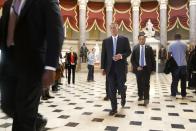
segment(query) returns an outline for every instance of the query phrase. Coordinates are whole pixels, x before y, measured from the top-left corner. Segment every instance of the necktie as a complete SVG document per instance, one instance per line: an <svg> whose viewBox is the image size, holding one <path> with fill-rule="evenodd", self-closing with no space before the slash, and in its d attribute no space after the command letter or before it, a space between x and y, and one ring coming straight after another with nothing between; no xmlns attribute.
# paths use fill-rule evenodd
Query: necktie
<svg viewBox="0 0 196 131"><path fill-rule="evenodd" d="M116 51L117 39L118 38L114 37L113 48L113 57L116 53Z"/></svg>
<svg viewBox="0 0 196 131"><path fill-rule="evenodd" d="M17 19L17 18L19 14L19 10L21 2L21 0L14 0L11 8L10 13L8 25L8 30L7 43L7 47L11 47L10 46L14 45L14 32Z"/></svg>
<svg viewBox="0 0 196 131"><path fill-rule="evenodd" d="M142 50L141 48L141 65L143 68L144 64L144 48L145 47L141 46Z"/></svg>

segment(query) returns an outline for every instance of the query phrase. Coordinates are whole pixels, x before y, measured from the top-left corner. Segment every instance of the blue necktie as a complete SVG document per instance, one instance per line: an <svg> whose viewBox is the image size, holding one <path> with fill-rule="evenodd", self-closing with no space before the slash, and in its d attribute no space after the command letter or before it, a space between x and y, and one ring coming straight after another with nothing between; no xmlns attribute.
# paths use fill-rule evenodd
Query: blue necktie
<svg viewBox="0 0 196 131"><path fill-rule="evenodd" d="M142 47L141 52L141 66L144 67L144 48L145 47L141 46Z"/></svg>
<svg viewBox="0 0 196 131"><path fill-rule="evenodd" d="M116 55L116 51L117 39L118 38L114 37L113 46L113 56Z"/></svg>

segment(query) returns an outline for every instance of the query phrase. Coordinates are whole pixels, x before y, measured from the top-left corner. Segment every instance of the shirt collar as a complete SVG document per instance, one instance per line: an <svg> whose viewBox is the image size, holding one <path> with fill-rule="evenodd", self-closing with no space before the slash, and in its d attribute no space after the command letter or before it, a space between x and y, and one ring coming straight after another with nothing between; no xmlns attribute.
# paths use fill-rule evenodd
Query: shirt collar
<svg viewBox="0 0 196 131"><path fill-rule="evenodd" d="M118 36L117 34L116 36L112 36L113 40L115 37L117 40Z"/></svg>

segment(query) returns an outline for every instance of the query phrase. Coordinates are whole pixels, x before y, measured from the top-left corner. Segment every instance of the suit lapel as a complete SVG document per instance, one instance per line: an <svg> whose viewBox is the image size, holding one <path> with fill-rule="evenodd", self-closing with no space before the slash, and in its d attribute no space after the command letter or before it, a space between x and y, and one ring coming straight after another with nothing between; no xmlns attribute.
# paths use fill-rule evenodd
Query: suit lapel
<svg viewBox="0 0 196 131"><path fill-rule="evenodd" d="M145 58L147 61L148 56L147 58L148 54L148 47L149 46L145 45Z"/></svg>
<svg viewBox="0 0 196 131"><path fill-rule="evenodd" d="M24 6L21 11L21 13L19 19L22 19L28 11L29 10L31 6L33 1L37 1L35 0L26 0L24 4Z"/></svg>
<svg viewBox="0 0 196 131"><path fill-rule="evenodd" d="M121 38L119 35L117 39L116 51L117 53L120 45L120 43L119 45Z"/></svg>
<svg viewBox="0 0 196 131"><path fill-rule="evenodd" d="M113 42L112 35L109 39L109 43L107 44L109 44L109 48L111 56L113 56Z"/></svg>
<svg viewBox="0 0 196 131"><path fill-rule="evenodd" d="M138 43L137 48L137 60L139 64L140 58L140 45Z"/></svg>

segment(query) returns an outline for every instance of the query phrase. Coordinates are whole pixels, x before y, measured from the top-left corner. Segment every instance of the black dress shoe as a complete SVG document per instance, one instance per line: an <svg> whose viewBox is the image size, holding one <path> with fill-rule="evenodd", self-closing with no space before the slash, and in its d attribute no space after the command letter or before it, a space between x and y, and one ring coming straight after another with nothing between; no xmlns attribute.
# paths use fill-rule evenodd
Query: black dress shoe
<svg viewBox="0 0 196 131"><path fill-rule="evenodd" d="M149 104L149 100L147 99L145 100L144 101L144 106L147 106Z"/></svg>
<svg viewBox="0 0 196 131"><path fill-rule="evenodd" d="M48 95L47 98L49 99L53 99L55 97Z"/></svg>
<svg viewBox="0 0 196 131"><path fill-rule="evenodd" d="M42 115L38 113L37 118L36 127L36 131L43 131L43 130L45 127L47 123L47 119L42 116Z"/></svg>
<svg viewBox="0 0 196 131"><path fill-rule="evenodd" d="M56 83L59 85L64 85L61 83Z"/></svg>
<svg viewBox="0 0 196 131"><path fill-rule="evenodd" d="M144 99L140 97L139 96L138 101L140 101L144 100Z"/></svg>
<svg viewBox="0 0 196 131"><path fill-rule="evenodd" d="M43 95L41 99L44 100L48 100L48 97L44 96Z"/></svg>
<svg viewBox="0 0 196 131"><path fill-rule="evenodd" d="M117 113L117 110L112 110L109 112L109 116L112 116Z"/></svg>
<svg viewBox="0 0 196 131"><path fill-rule="evenodd" d="M126 99L122 99L121 102L121 106L124 107L126 102Z"/></svg>
<svg viewBox="0 0 196 131"><path fill-rule="evenodd" d="M104 101L108 101L109 99L109 97L105 96L104 99Z"/></svg>

